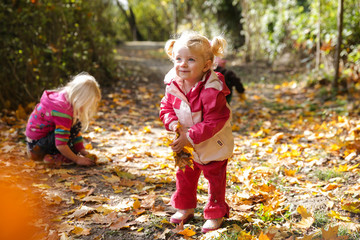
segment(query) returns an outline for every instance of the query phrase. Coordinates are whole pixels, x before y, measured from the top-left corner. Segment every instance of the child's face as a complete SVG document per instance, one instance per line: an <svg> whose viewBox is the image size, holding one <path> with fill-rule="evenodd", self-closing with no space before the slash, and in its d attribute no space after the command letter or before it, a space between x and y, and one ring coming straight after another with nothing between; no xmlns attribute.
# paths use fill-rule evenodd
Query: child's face
<svg viewBox="0 0 360 240"><path fill-rule="evenodd" d="M195 50L191 50L184 46L180 46L174 49L174 65L176 72L177 76L184 80L188 81L194 84L199 81L200 81L204 74L206 72L210 69L211 65L211 60L205 60L203 56L200 52Z"/></svg>

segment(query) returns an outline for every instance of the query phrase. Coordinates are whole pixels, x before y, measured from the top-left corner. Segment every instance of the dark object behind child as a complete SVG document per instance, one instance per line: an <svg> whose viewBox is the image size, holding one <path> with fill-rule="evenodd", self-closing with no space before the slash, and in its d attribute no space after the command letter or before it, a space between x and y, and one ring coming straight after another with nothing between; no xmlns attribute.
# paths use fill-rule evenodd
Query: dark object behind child
<svg viewBox="0 0 360 240"><path fill-rule="evenodd" d="M242 94L246 91L245 90L242 83L240 78L236 76L236 74L232 71L220 66L216 66L218 67L213 71L218 72L219 72L224 75L225 81L230 91L230 94L226 96L226 99L228 103L230 103L232 98L232 90L234 86L235 88L238 93Z"/></svg>

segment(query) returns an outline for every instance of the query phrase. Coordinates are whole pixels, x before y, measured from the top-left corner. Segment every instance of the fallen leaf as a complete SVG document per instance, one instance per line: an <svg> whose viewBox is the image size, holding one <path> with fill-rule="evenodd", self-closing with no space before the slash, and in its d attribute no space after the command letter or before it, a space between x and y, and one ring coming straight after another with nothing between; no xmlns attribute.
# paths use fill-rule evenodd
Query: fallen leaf
<svg viewBox="0 0 360 240"><path fill-rule="evenodd" d="M340 213L336 212L332 210L331 209L330 213L328 213L329 216L335 218L339 220L345 221L349 222L347 221L350 221L350 218L349 217L341 216Z"/></svg>
<svg viewBox="0 0 360 240"><path fill-rule="evenodd" d="M305 207L301 206L300 206L297 208L298 214L299 212L302 217L302 220L301 218L300 222L294 224L296 228L297 227L305 230L309 229L314 222L315 220L310 213L309 214Z"/></svg>
<svg viewBox="0 0 360 240"><path fill-rule="evenodd" d="M89 207L85 206L81 206L81 207L74 211L75 212L68 217L72 218L80 218L94 211L94 208Z"/></svg>
<svg viewBox="0 0 360 240"><path fill-rule="evenodd" d="M343 236L339 237L338 234L338 232L339 226L337 225L333 227L329 226L328 230L326 231L325 229L321 229L322 233L323 240L344 240L348 239L348 236Z"/></svg>
<svg viewBox="0 0 360 240"><path fill-rule="evenodd" d="M262 231L259 237L259 240L272 240L274 238L275 234L268 233L266 234L265 235Z"/></svg>
<svg viewBox="0 0 360 240"><path fill-rule="evenodd" d="M133 222L128 222L129 218L130 217L124 216L122 216L120 217L110 225L109 229L114 230L119 230L123 228L127 228L131 225L136 224Z"/></svg>

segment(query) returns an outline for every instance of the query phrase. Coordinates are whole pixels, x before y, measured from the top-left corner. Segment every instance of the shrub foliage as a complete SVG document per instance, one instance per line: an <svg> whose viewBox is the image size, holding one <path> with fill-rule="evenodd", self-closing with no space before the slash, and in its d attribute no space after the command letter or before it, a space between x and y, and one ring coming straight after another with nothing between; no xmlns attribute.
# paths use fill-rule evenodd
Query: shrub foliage
<svg viewBox="0 0 360 240"><path fill-rule="evenodd" d="M57 87L67 82L69 77L82 71L86 71L94 75L101 85L111 79L115 68L115 64L112 56L113 46L110 36L114 35L110 21L104 15L110 3L102 0L94 0L90 1L82 0L6 0L0 2L0 32L1 36L0 47L0 65L2 69L0 73L0 107L15 108L20 104L24 105L31 101L37 101L43 90Z"/></svg>

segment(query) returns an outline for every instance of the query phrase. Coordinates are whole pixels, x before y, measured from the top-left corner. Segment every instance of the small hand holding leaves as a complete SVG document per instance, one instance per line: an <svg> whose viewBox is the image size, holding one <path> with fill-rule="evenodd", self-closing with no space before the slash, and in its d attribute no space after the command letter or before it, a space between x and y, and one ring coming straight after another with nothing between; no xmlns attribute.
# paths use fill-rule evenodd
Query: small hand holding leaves
<svg viewBox="0 0 360 240"><path fill-rule="evenodd" d="M193 156L192 152L195 150L193 148L187 139L186 135L187 129L182 127L179 122L176 129L176 137L175 139L170 145L174 151L173 154L175 161L175 166L178 166L181 170L185 171L185 167L188 166L192 168L193 170Z"/></svg>

